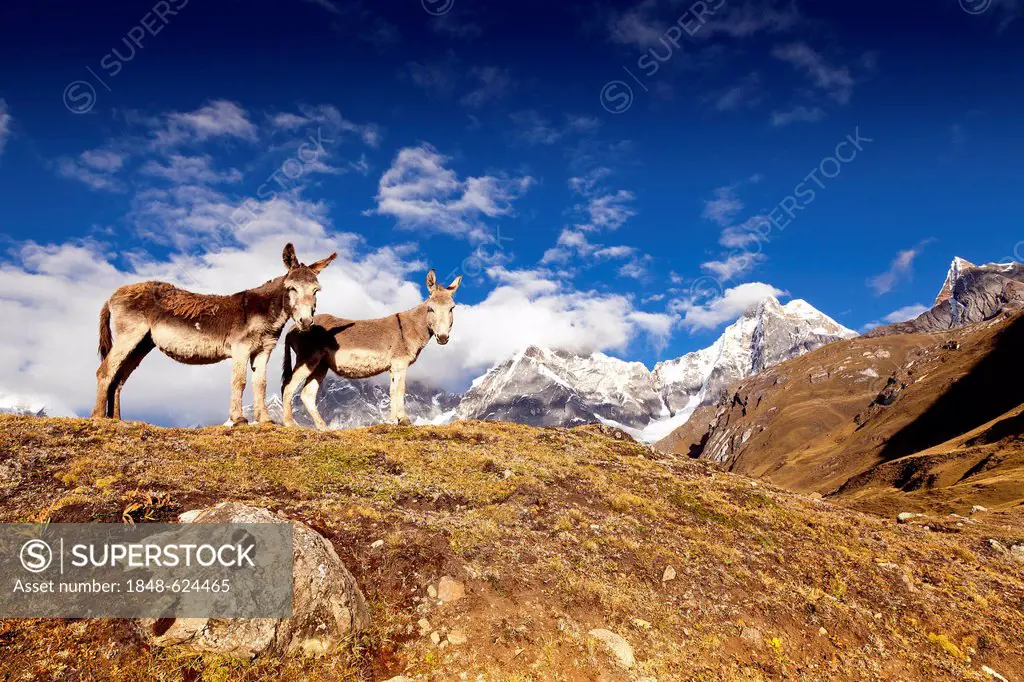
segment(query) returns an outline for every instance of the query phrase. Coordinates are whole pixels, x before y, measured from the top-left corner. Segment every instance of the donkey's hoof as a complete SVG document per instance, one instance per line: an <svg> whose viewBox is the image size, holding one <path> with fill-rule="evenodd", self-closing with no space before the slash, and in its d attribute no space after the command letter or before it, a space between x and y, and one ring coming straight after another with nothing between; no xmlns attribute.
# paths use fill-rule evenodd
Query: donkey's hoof
<svg viewBox="0 0 1024 682"><path fill-rule="evenodd" d="M238 419L232 420L231 426L234 428L237 427L248 425L249 421L245 417L241 417Z"/></svg>

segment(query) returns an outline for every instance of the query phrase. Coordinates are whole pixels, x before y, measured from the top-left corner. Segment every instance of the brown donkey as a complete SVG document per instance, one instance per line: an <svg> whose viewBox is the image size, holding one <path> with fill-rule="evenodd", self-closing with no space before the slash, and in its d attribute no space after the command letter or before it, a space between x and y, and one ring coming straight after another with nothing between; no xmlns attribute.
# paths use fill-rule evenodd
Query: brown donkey
<svg viewBox="0 0 1024 682"><path fill-rule="evenodd" d="M317 276L338 254L332 255L307 267L299 262L292 244L287 244L282 254L287 273L258 287L227 296L198 294L182 290L167 283L152 281L120 287L105 303L100 312L99 353L102 361L97 371L97 396L92 418L112 417L120 420L120 391L126 380L153 348L157 348L176 361L192 365L211 364L230 358L233 362L230 419L233 425L248 423L243 415L242 396L246 381L246 364L251 364L254 372L255 418L261 423L270 422L265 403L267 363L286 323L291 317L299 329L309 329L313 322L319 285ZM111 322L117 337L111 337Z"/></svg>
<svg viewBox="0 0 1024 682"><path fill-rule="evenodd" d="M317 428L322 430L328 428L316 406L316 395L328 369L346 378L366 378L390 371L390 411L391 423L410 424L404 407L406 371L416 360L433 335L441 345L447 344L453 323L454 295L463 277L458 276L448 288L437 284L435 273L432 269L425 280L430 293L426 301L408 310L383 318L353 321L324 314L316 316L310 329L305 331L293 330L286 334L282 383L284 422L286 426L296 426L292 411L292 400L302 384L301 399ZM291 349L296 353L295 370L292 366Z"/></svg>

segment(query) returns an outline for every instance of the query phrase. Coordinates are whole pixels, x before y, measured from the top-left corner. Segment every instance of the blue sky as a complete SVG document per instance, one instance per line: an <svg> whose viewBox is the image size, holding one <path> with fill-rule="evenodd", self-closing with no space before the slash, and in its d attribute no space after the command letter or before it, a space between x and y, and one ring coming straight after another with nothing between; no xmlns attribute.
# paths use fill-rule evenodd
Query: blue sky
<svg viewBox="0 0 1024 682"><path fill-rule="evenodd" d="M238 290L277 275L280 247L292 239L307 262L341 248L319 308L353 317L415 304L428 266L444 277L465 274L452 346L433 350L422 376L457 388L519 343L536 342L604 352L649 364L708 345L750 302L767 293L803 298L854 330L909 314L932 301L953 256L984 262L1024 256L1022 205L1024 27L1019 0L948 0L906 3L635 0L594 4L454 0L389 2L169 0L155 3L32 3L3 9L0 46L6 67L0 86L0 302L8 318L0 388L20 392L59 380L43 354L52 333L77 339L74 409L89 400L96 310L119 284L152 276L208 292ZM196 372L195 387L220 380L227 367ZM63 320L54 332L39 319Z"/></svg>

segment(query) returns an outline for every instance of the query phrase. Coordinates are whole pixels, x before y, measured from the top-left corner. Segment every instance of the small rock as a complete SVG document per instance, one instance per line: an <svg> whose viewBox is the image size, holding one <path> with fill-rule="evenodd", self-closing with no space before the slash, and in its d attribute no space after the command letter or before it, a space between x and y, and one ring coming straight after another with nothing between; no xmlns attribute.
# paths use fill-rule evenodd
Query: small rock
<svg viewBox="0 0 1024 682"><path fill-rule="evenodd" d="M514 474L511 469L506 469L503 473L503 477L504 479L508 479L513 478Z"/></svg>
<svg viewBox="0 0 1024 682"><path fill-rule="evenodd" d="M465 588L463 584L448 576L443 576L439 582L436 592L436 596L440 601L448 603L457 601L465 597Z"/></svg>
<svg viewBox="0 0 1024 682"><path fill-rule="evenodd" d="M459 630L453 630L447 634L447 641L454 646L458 646L466 644L468 640L467 636Z"/></svg>
<svg viewBox="0 0 1024 682"><path fill-rule="evenodd" d="M666 582L671 581L675 579L677 574L673 566L667 566L664 571L662 578L662 583Z"/></svg>
<svg viewBox="0 0 1024 682"><path fill-rule="evenodd" d="M824 627L820 627L818 633L821 636L828 636L828 632L826 628Z"/></svg>
<svg viewBox="0 0 1024 682"><path fill-rule="evenodd" d="M917 513L904 512L897 515L897 521L900 523L907 523L913 519L920 518L924 516L923 514Z"/></svg>
<svg viewBox="0 0 1024 682"><path fill-rule="evenodd" d="M979 505L974 505L971 509L971 514L980 513L985 513L989 511L987 508Z"/></svg>
<svg viewBox="0 0 1024 682"><path fill-rule="evenodd" d="M384 543L384 539L379 539L375 541L370 545L371 549L377 549L383 547Z"/></svg>
<svg viewBox="0 0 1024 682"><path fill-rule="evenodd" d="M431 630L431 623L425 618L421 618L417 623L421 636L426 636Z"/></svg>
<svg viewBox="0 0 1024 682"><path fill-rule="evenodd" d="M427 592L428 596L432 599L436 599L438 595L438 591L436 587L432 584L427 586Z"/></svg>
<svg viewBox="0 0 1024 682"><path fill-rule="evenodd" d="M441 640L440 635L437 631L435 631L431 633L430 638L433 644L437 645L439 644Z"/></svg>
<svg viewBox="0 0 1024 682"><path fill-rule="evenodd" d="M631 621L632 624L639 629L646 630L650 630L652 626L651 622L638 618L632 618Z"/></svg>
<svg viewBox="0 0 1024 682"><path fill-rule="evenodd" d="M1013 545L1010 549L1010 556L1018 560L1024 561L1024 545Z"/></svg>
<svg viewBox="0 0 1024 682"><path fill-rule="evenodd" d="M992 548L999 553L1004 555L1009 554L1009 550L1001 543L995 539L990 539L989 543Z"/></svg>
<svg viewBox="0 0 1024 682"><path fill-rule="evenodd" d="M751 627L743 627L740 634L741 639L751 643L761 644L764 639L762 632L759 629Z"/></svg>
<svg viewBox="0 0 1024 682"><path fill-rule="evenodd" d="M983 665L981 668L982 672L999 682L1009 682L1009 680L991 668Z"/></svg>
<svg viewBox="0 0 1024 682"><path fill-rule="evenodd" d="M623 668L630 669L635 665L635 658L632 648L624 638L617 634L605 629L595 629L588 632L588 635L601 642Z"/></svg>
<svg viewBox="0 0 1024 682"><path fill-rule="evenodd" d="M396 676L385 681L387 682L413 682L412 678L409 678L405 676Z"/></svg>

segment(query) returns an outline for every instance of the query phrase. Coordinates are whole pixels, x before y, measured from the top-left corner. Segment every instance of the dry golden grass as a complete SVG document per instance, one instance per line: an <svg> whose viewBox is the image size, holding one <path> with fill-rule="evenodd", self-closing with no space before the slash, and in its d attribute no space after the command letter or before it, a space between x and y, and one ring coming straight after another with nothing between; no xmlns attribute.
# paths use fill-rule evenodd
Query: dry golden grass
<svg viewBox="0 0 1024 682"><path fill-rule="evenodd" d="M385 679L400 673L429 679L544 680L621 680L647 676L665 680L873 679L979 679L982 663L1015 680L1024 674L1024 576L1019 565L988 547L989 536L1008 541L1024 537L1018 516L993 514L980 524L937 524L944 532L929 532L777 489L610 437L597 427L568 430L473 422L441 427L378 427L325 434L279 428L168 430L142 424L0 417L0 521L167 521L184 511L229 499L265 506L311 525L331 540L367 595L375 625L368 637L326 658L238 661L146 648L137 642L131 621L0 621L0 679L253 680L284 679ZM605 651L585 634L592 628L608 628L629 640L639 661L631 674L616 668ZM447 574L466 583L468 598L442 607L426 599L426 588ZM461 629L469 643L440 649L419 633L418 620L428 618L432 630ZM666 565L675 568L676 579L661 583ZM741 638L744 628L755 628L761 637Z"/></svg>

